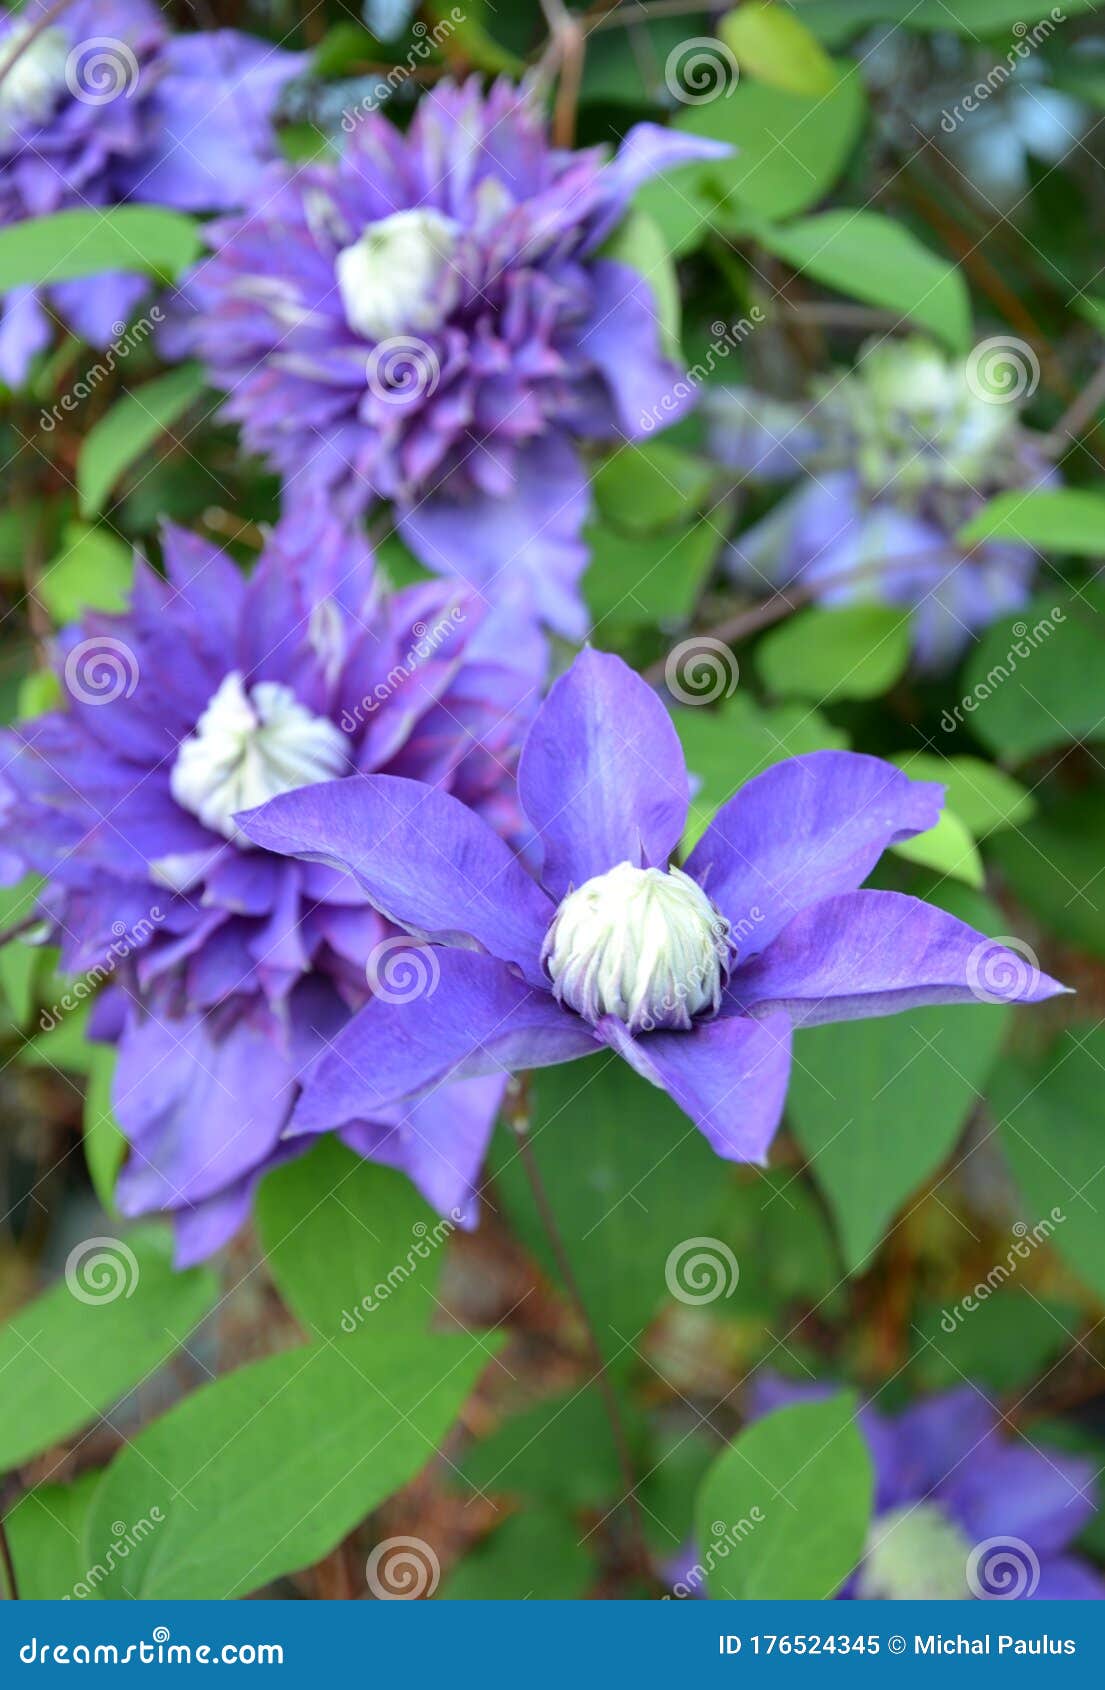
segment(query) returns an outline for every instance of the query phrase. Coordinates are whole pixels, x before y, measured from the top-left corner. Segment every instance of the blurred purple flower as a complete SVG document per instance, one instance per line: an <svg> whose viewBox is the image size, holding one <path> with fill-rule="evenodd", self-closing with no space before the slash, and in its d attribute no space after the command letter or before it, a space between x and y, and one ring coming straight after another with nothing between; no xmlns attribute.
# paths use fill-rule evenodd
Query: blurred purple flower
<svg viewBox="0 0 1105 1690"><path fill-rule="evenodd" d="M160 9L144 0L74 0L29 41L27 37L49 8L46 0L30 0L18 13L0 12L0 70L23 45L0 82L0 227L68 208L108 207L125 201L154 203L186 211L228 210L254 199L273 150L269 122L284 84L306 64L308 56L281 51L269 43L234 30L171 36ZM151 283L144 275L111 273L53 284L45 297L75 332L97 347L117 337ZM50 342L50 320L36 291L24 287L0 300L0 379L14 387L23 381L33 356Z"/></svg>
<svg viewBox="0 0 1105 1690"><path fill-rule="evenodd" d="M842 1599L1102 1600L1105 1596L1105 1577L1068 1548L1096 1512L1094 1462L1036 1446L1005 1431L1000 1414L981 1391L970 1384L920 1401L891 1417L865 1405L858 1416L875 1466L875 1510L864 1560L838 1595ZM758 1382L752 1394L753 1417L831 1394L831 1385L794 1385L775 1377ZM691 1547L666 1568L667 1578L678 1595L705 1595L705 1569Z"/></svg>
<svg viewBox="0 0 1105 1690"><path fill-rule="evenodd" d="M127 613L89 616L63 638L58 664L68 708L26 722L0 738L0 815L11 866L43 876L42 906L66 972L107 987L93 1011L92 1035L119 1044L113 1107L133 1150L117 1186L123 1212L174 1211L182 1263L207 1255L241 1223L263 1169L302 1146L281 1142L303 1070L374 989L402 998L434 984L422 976L427 957L387 923L349 874L290 862L252 847L233 823L236 810L304 783L362 769L427 781L504 838L525 836L513 786L518 744L540 694L545 655L542 639L455 584L432 582L381 598L366 543L319 519L312 535L276 530L248 580L223 552L194 535L169 527L164 538L167 580L140 564ZM462 1208L472 1182L465 1137L482 1144L502 1091L498 1081L476 1080L409 1109L371 1110L345 1133L355 1149L405 1170L440 1209Z"/></svg>
<svg viewBox="0 0 1105 1690"><path fill-rule="evenodd" d="M630 131L615 159L551 148L533 91L500 81L485 95L475 79L460 87L441 83L421 101L405 136L377 112L353 124L342 158L274 172L260 209L213 226L214 256L197 267L188 290L199 316L176 329L175 350L199 349L250 449L265 455L293 488L322 489L348 517L379 500L393 501L401 535L425 566L499 591L507 578L525 581L534 610L555 629L576 637L587 629L577 586L587 558L582 533L589 493L579 442L631 440L647 430L644 415L680 376L663 351L659 306L647 278L602 250L639 184L656 173L727 148L644 124Z"/></svg>
<svg viewBox="0 0 1105 1690"><path fill-rule="evenodd" d="M668 865L687 824L688 781L680 740L659 697L617 658L587 649L554 685L526 736L519 767L519 793L541 866L535 880L472 810L409 779L356 777L284 795L239 821L264 848L350 872L378 909L437 946L438 988L431 1000L404 1006L373 1000L349 1023L314 1069L291 1124L305 1134L342 1126L406 1095L429 1094L449 1079L558 1064L611 1048L672 1097L724 1158L763 1162L780 1118L788 1082L791 1027L979 998L979 967L996 986L986 1000L1040 1001L1064 988L930 903L888 891L858 890L887 846L927 830L937 822L943 792L873 757L828 751L791 759L760 774L723 806L681 870Z"/></svg>
<svg viewBox="0 0 1105 1690"><path fill-rule="evenodd" d="M775 590L799 582L827 606L873 600L910 607L916 660L926 671L947 667L975 633L1028 601L1038 559L1028 546L992 541L968 554L955 536L987 499L1003 489L1040 487L1055 478L1034 437L1019 424L1017 400L1034 387L1039 373L1030 347L1017 341L984 342L965 360L954 360L919 338L869 343L853 370L834 373L815 384L807 403L787 403L747 389L716 389L705 402L715 456L751 481L799 483L768 515L732 543L728 556L732 572L749 586Z"/></svg>

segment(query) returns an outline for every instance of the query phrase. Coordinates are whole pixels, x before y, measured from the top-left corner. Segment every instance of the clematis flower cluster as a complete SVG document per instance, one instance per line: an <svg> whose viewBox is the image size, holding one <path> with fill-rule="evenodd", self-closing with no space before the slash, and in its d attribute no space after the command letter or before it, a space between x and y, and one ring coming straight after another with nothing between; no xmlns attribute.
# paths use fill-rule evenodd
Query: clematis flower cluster
<svg viewBox="0 0 1105 1690"><path fill-rule="evenodd" d="M377 112L353 123L341 159L273 172L258 207L209 229L215 253L198 267L188 290L197 315L173 334L177 349L199 350L247 444L283 474L289 497L320 489L347 518L379 500L392 502L402 537L425 566L500 594L524 584L531 607L551 626L572 637L587 631L577 585L588 558L581 534L590 499L580 443L636 438L641 419L680 376L663 350L659 307L648 279L603 248L643 179L689 160L726 151L725 147L644 124L630 131L615 159L551 147L533 89L499 82L485 94L476 79L461 86L441 83L422 100L405 135Z"/></svg>
<svg viewBox="0 0 1105 1690"><path fill-rule="evenodd" d="M446 793L394 775L352 777L287 793L237 819L245 834L266 849L350 873L377 909L433 947L435 991L422 1001L400 1005L373 998L337 1036L309 1076L288 1131L305 1135L340 1128L400 1099L431 1096L448 1081L567 1062L610 1049L671 1096L723 1158L762 1162L778 1125L787 1089L792 1027L977 999L1036 1002L1064 989L1007 950L931 904L891 891L860 889L885 847L928 830L939 817L943 791L870 756L825 751L783 762L752 780L723 806L681 868L672 861L688 820L688 776L677 734L659 697L617 657L587 649L552 687L526 735L519 766L519 798L534 837L532 875L477 814ZM474 1181L486 1146L472 1137L466 1148Z"/></svg>
<svg viewBox="0 0 1105 1690"><path fill-rule="evenodd" d="M140 563L126 614L91 616L63 636L57 659L66 708L23 723L0 738L0 806L10 878L29 871L42 877L41 908L65 971L101 987L89 1031L118 1045L113 1107L132 1149L116 1190L124 1213L172 1212L181 1265L209 1254L241 1224L262 1171L304 1146L282 1140L303 1071L374 991L399 999L410 993L417 959L349 874L288 861L251 845L234 820L238 811L305 784L375 770L443 792L501 839L525 842L512 779L520 735L540 693L545 655L542 640L454 583L432 582L384 595L366 544L317 515L309 545L276 530L249 578L220 549L178 528L164 532L166 578ZM355 1149L404 1169L446 1213L457 1201L451 1141L490 1130L502 1083L479 1078L406 1109L368 1111L345 1135Z"/></svg>
<svg viewBox="0 0 1105 1690"><path fill-rule="evenodd" d="M1021 425L1017 400L1034 384L1028 347L983 343L966 359L954 359L921 338L869 342L853 368L816 380L806 403L785 402L747 389L719 389L709 397L710 437L717 458L752 482L797 484L764 518L733 541L727 555L735 577L760 591L801 584L826 606L873 600L911 608L915 660L924 671L948 666L978 630L1027 602L1036 573L1037 555L1026 545L993 541L967 551L956 534L986 500L1004 489L1042 487L1055 476L1035 436Z"/></svg>
<svg viewBox="0 0 1105 1690"><path fill-rule="evenodd" d="M44 0L31 0L18 11L0 13L0 227L65 209L144 202L192 212L224 211L251 201L274 151L269 125L283 86L307 63L307 55L285 52L238 30L172 35L160 8L145 0L78 0L59 10ZM47 304L86 341L101 348L114 339L151 285L147 276L111 273L55 283L41 297L34 289L16 289L0 301L0 379L14 387L23 382L33 357L48 345L51 333Z"/></svg>
<svg viewBox="0 0 1105 1690"><path fill-rule="evenodd" d="M892 1416L865 1404L857 1417L875 1468L874 1516L862 1562L837 1595L840 1600L1105 1600L1105 1580L1070 1547L1096 1513L1095 1464L1089 1459L1038 1447L1007 1429L998 1410L979 1387L967 1385L919 1401ZM752 1394L753 1416L830 1394L829 1385L795 1385L774 1376L757 1382ZM695 1551L688 1548L667 1571L678 1595L706 1595Z"/></svg>

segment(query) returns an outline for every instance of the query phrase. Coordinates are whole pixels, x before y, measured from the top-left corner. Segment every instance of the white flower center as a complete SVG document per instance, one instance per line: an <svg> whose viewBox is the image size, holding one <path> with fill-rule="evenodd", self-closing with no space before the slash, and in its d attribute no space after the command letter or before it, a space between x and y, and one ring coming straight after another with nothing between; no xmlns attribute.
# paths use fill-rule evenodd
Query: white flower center
<svg viewBox="0 0 1105 1690"><path fill-rule="evenodd" d="M856 1593L860 1599L893 1600L922 1599L971 1599L966 1570L972 1547L969 1540L935 1503L925 1502L889 1511L873 1521L865 1557L857 1582Z"/></svg>
<svg viewBox="0 0 1105 1690"><path fill-rule="evenodd" d="M455 221L435 211L413 209L392 214L369 225L356 242L340 251L336 260L337 281L347 321L352 328L370 340L378 342L411 330L426 330L438 327L455 300L456 287L451 263L461 228Z"/></svg>
<svg viewBox="0 0 1105 1690"><path fill-rule="evenodd" d="M170 778L170 789L176 802L222 836L248 848L249 842L232 821L235 813L257 806L281 794L347 773L349 760L346 738L333 723L300 705L290 687L274 682L259 682L247 692L240 673L234 670L224 679L203 712L192 735L181 742Z"/></svg>
<svg viewBox="0 0 1105 1690"><path fill-rule="evenodd" d="M0 143L18 126L46 122L65 84L65 71L69 48L68 39L61 29L48 28L34 39L0 80ZM10 61L30 32L32 25L20 25L0 38L0 70Z"/></svg>
<svg viewBox="0 0 1105 1690"><path fill-rule="evenodd" d="M562 900L544 943L543 958L557 998L594 1023L603 1015L614 1015L635 1032L659 1029L689 1029L696 1014L717 1009L727 976L730 956L730 927L695 881L678 869L640 868L627 862L590 879Z"/></svg>

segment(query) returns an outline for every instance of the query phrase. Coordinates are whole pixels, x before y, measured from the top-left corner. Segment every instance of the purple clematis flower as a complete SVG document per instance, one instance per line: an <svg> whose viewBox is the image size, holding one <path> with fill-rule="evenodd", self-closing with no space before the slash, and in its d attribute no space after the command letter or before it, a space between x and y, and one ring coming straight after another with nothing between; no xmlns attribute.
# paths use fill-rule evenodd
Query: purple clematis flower
<svg viewBox="0 0 1105 1690"><path fill-rule="evenodd" d="M403 1006L373 1000L350 1022L316 1066L292 1120L293 1133L337 1128L403 1096L430 1095L446 1080L566 1062L608 1047L668 1092L724 1158L762 1162L779 1121L788 1081L791 1027L972 999L980 961L989 957L1000 995L1036 1002L1064 989L1043 975L1028 976L1011 954L936 907L890 891L857 890L887 846L931 828L941 808L941 791L871 757L829 751L796 758L761 773L722 808L682 869L669 865L688 818L688 777L676 732L658 696L615 656L586 649L552 688L526 737L519 767L519 798L536 838L540 867L535 879L477 815L445 794L404 778L351 778L284 795L237 821L264 848L346 870L390 919L436 945L437 987L431 999Z"/></svg>
<svg viewBox="0 0 1105 1690"><path fill-rule="evenodd" d="M578 443L636 438L642 414L673 387L680 374L663 351L659 307L646 278L603 249L640 182L660 171L728 149L646 124L631 130L615 159L551 148L533 90L500 81L485 95L475 79L460 87L441 83L421 101L405 136L377 112L354 123L341 159L275 172L261 208L208 230L216 252L196 270L188 291L199 315L180 329L176 347L199 350L215 383L229 391L225 413L241 424L245 441L299 488L322 489L348 517L380 499L393 502L402 536L424 565L484 587L509 577L527 582L531 605L552 627L574 637L587 631L577 585L587 560L581 533L588 506L588 480Z"/></svg>
<svg viewBox="0 0 1105 1690"><path fill-rule="evenodd" d="M715 390L708 402L713 450L720 460L753 481L802 480L770 513L731 544L728 561L735 576L752 587L804 585L826 606L873 600L911 608L915 659L924 671L948 667L975 633L1028 601L1038 560L1029 546L990 541L969 552L956 539L960 529L991 495L1008 488L1039 488L1055 478L1032 433L1020 426L1017 399L1033 381L1022 344L983 342L967 360L953 360L920 338L869 343L853 371L837 372L819 382L806 403L787 403L744 389Z"/></svg>
<svg viewBox="0 0 1105 1690"><path fill-rule="evenodd" d="M874 1516L863 1561L838 1595L839 1599L1102 1600L1105 1596L1105 1577L1068 1548L1096 1512L1094 1462L1050 1449L1046 1451L1005 1431L1001 1415L981 1390L970 1384L920 1401L891 1417L865 1405L858 1416L874 1464L876 1483ZM775 1377L758 1382L753 1392L753 1416L829 1395L831 1385L795 1385ZM705 1595L703 1570L689 1549L667 1571L678 1595Z"/></svg>
<svg viewBox="0 0 1105 1690"><path fill-rule="evenodd" d="M118 1044L113 1109L133 1149L116 1191L124 1213L173 1212L181 1264L205 1256L238 1227L264 1169L304 1146L281 1142L304 1069L373 991L400 999L418 987L419 953L384 920L351 875L287 861L253 847L233 821L236 810L308 782L377 769L445 791L499 838L526 839L512 778L522 731L540 696L544 655L542 636L485 606L455 583L431 582L383 597L365 543L319 518L310 545L298 551L278 529L249 579L214 545L170 527L164 537L167 580L140 565L126 614L91 616L65 636L58 666L68 706L0 736L0 813L15 868L43 876L42 909L80 999L106 984L94 1011L92 1035ZM406 1170L443 1212L460 1209L471 1182L464 1135L485 1135L499 1105L500 1080L466 1082L410 1108L369 1110L345 1135L359 1151Z"/></svg>
<svg viewBox="0 0 1105 1690"><path fill-rule="evenodd" d="M68 208L94 208L138 201L189 211L224 211L251 201L274 151L269 127L283 85L307 63L307 55L290 53L235 30L171 36L160 9L144 0L73 0L33 36L49 7L46 0L31 0L17 13L0 10L0 72L0 136L0 227ZM46 291L46 300L79 335L95 346L105 346L122 332L127 318L152 285L144 275L111 273L57 283ZM51 340L50 320L36 291L19 288L0 301L0 379L13 387L23 382L33 357Z"/></svg>

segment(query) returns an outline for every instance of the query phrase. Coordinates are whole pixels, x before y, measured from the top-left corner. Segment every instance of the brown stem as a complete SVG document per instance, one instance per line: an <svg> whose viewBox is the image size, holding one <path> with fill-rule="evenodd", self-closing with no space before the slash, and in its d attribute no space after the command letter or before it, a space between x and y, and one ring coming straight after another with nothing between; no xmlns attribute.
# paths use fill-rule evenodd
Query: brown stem
<svg viewBox="0 0 1105 1690"><path fill-rule="evenodd" d="M585 35L582 23L568 11L562 0L540 0L550 32L549 56L555 58L559 71L558 86L553 115L552 130L553 141L558 147L571 148L574 144L577 109L585 55Z"/></svg>
<svg viewBox="0 0 1105 1690"><path fill-rule="evenodd" d="M55 0L54 4L38 17L7 58L0 62L0 83L7 76L22 56L32 45L69 6L74 0Z"/></svg>
<svg viewBox="0 0 1105 1690"><path fill-rule="evenodd" d="M0 1561L3 1567L7 1600L19 1600L19 1588L3 1515L0 1512Z"/></svg>
<svg viewBox="0 0 1105 1690"><path fill-rule="evenodd" d="M636 1493L636 1480L633 1462L616 1392L603 1358L597 1335L589 1314L533 1150L529 1130L528 1085L523 1078L516 1082L515 1100L508 1117L525 1174L542 1224L546 1232L558 1270L581 1323L595 1382L601 1394L610 1426L625 1493L623 1498L629 1518L633 1555L636 1571L652 1580L651 1562L641 1509Z"/></svg>

